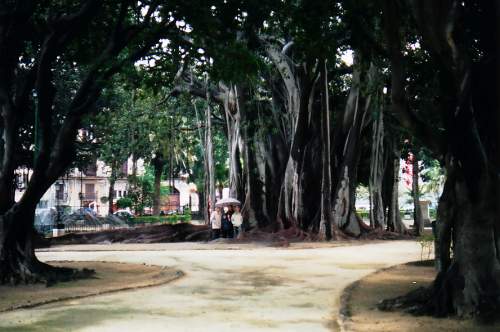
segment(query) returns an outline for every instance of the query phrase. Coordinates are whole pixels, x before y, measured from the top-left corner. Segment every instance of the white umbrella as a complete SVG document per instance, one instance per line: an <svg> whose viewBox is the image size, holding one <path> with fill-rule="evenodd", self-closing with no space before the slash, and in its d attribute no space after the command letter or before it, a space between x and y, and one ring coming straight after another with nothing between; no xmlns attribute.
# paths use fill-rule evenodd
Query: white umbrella
<svg viewBox="0 0 500 332"><path fill-rule="evenodd" d="M224 198L217 201L215 205L217 207L222 207L232 205L241 205L241 202L238 200L233 198L227 197L229 198Z"/></svg>

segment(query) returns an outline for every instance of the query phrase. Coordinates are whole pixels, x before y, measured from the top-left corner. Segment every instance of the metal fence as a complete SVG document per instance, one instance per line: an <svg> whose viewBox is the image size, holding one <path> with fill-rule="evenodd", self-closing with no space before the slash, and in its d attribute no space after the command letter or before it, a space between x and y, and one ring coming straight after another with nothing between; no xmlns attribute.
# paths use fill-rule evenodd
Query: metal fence
<svg viewBox="0 0 500 332"><path fill-rule="evenodd" d="M52 229L63 229L67 232L91 232L130 227L133 223L128 220L113 215L109 215L105 217L97 215L94 211L88 208L84 208L65 206L57 206L53 208L38 209L35 216L35 229L40 233L46 236L52 234Z"/></svg>
<svg viewBox="0 0 500 332"><path fill-rule="evenodd" d="M52 236L54 229L64 230L65 233L78 232L94 232L143 226L141 224L134 221L133 218L129 218L125 215L119 217L115 215L102 216L98 215L92 210L88 208L84 208L60 205L52 208L45 208L37 209L35 220L35 228L37 232L46 236ZM203 215L201 212L191 213L191 219L203 219Z"/></svg>

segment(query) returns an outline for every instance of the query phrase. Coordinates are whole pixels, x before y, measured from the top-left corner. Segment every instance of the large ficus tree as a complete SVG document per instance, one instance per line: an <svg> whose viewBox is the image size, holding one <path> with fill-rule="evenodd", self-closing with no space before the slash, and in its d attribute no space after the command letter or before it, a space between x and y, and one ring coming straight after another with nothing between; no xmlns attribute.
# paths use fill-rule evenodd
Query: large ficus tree
<svg viewBox="0 0 500 332"><path fill-rule="evenodd" d="M96 110L95 103L104 87L111 81L113 75L142 57L161 39L176 35L178 31L174 9L180 3L170 2L171 9L157 1L64 1L25 1L4 1L0 6L0 107L1 114L0 169L0 283L30 282L72 277L73 271L55 269L38 261L34 253L33 240L34 233L33 226L35 207L39 200L54 181L63 174L74 158L76 137L83 118ZM26 190L20 201L14 202L14 171L18 165L16 155L18 136L21 126L29 116L33 116L37 134L36 153L32 175ZM73 72L78 78L77 83L68 96L65 87L56 85L54 75L62 66ZM66 93L68 104L62 110L59 104L61 93Z"/></svg>
<svg viewBox="0 0 500 332"><path fill-rule="evenodd" d="M391 73L392 105L395 112L400 115L401 123L412 131L417 138L440 159L446 171L446 180L439 204L436 228L436 261L438 274L431 288L424 292L395 300L409 305L415 310L442 316L456 313L462 316L498 317L500 305L500 217L498 198L500 160L498 133L499 129L498 38L499 30L498 3L494 1L412 1L406 2L394 0L383 1L385 34ZM433 68L432 75L427 77L427 83L419 85L433 100L422 108L411 108L423 94L407 94L415 89L407 88L408 64L412 62L413 52L406 42L414 34L427 55L423 65ZM410 17L415 23L413 29L407 25Z"/></svg>

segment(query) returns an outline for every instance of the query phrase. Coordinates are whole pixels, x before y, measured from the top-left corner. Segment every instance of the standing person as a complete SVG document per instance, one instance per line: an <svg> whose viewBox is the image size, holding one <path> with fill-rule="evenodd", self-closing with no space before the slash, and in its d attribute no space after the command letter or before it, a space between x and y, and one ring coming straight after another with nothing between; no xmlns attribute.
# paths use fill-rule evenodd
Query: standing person
<svg viewBox="0 0 500 332"><path fill-rule="evenodd" d="M234 209L233 205L229 205L227 211L227 217L228 219L230 224L228 236L229 238L233 238L234 236L234 226L233 222L232 217L234 213Z"/></svg>
<svg viewBox="0 0 500 332"><path fill-rule="evenodd" d="M232 215L231 220L234 227L234 237L238 239L238 235L243 232L243 219L240 210L240 206L236 205L234 208L234 212Z"/></svg>
<svg viewBox="0 0 500 332"><path fill-rule="evenodd" d="M212 231L212 239L216 239L220 237L221 229L221 223L222 219L221 208L216 206L215 211L211 212L210 220Z"/></svg>
<svg viewBox="0 0 500 332"><path fill-rule="evenodd" d="M222 237L225 238L232 238L233 228L233 226L231 222L231 215L229 209L228 209L222 213Z"/></svg>

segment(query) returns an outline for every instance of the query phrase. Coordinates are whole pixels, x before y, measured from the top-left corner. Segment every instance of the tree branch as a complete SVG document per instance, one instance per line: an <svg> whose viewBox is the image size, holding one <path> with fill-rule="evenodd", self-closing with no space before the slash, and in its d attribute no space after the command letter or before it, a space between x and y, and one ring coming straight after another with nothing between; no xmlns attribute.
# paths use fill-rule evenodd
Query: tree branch
<svg viewBox="0 0 500 332"><path fill-rule="evenodd" d="M391 67L391 93L392 109L395 114L397 114L402 125L409 130L420 140L438 155L442 155L444 151L444 138L442 134L420 119L415 113L410 110L406 96L405 85L405 74L404 70L400 31L400 15L398 2L395 0L385 0L383 4L384 26L384 31L388 46L389 56Z"/></svg>

